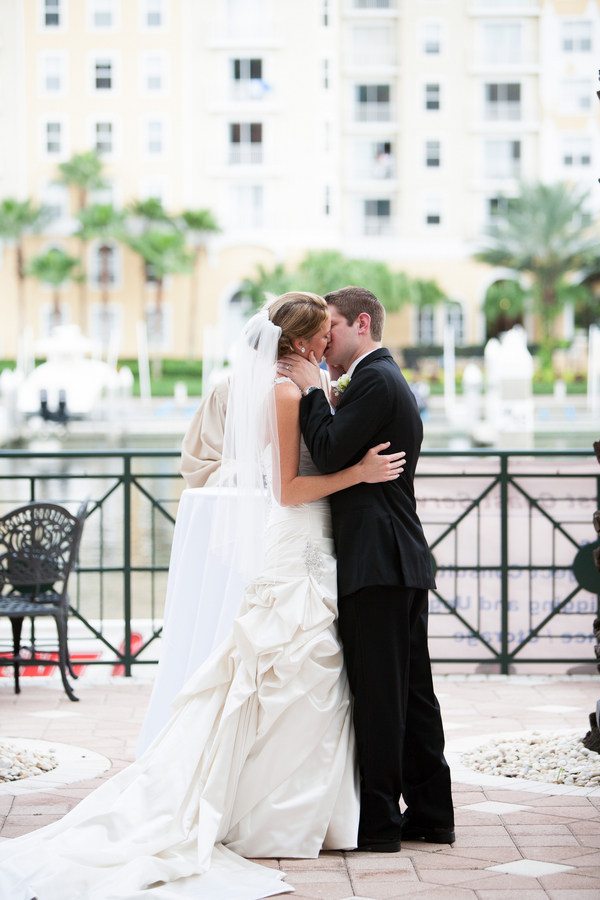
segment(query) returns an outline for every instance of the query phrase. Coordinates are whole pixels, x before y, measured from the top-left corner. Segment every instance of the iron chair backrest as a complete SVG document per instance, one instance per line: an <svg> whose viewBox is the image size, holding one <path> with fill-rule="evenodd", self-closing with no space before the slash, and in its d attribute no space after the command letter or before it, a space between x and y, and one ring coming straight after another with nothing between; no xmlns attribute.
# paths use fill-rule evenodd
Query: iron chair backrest
<svg viewBox="0 0 600 900"><path fill-rule="evenodd" d="M16 592L27 595L31 601L44 600L44 594L50 592L56 582L62 582L62 590L54 592L54 603L58 595L60 606L66 603L68 577L76 562L88 502L87 498L81 505L76 516L60 505L43 502L33 502L14 510L0 519L0 593L7 584Z"/></svg>

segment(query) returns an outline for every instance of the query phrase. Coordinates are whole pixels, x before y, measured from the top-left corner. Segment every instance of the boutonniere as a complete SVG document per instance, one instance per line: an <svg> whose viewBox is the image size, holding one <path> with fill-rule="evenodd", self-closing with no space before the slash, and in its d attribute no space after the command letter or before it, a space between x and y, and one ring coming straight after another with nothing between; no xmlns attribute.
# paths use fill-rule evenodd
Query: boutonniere
<svg viewBox="0 0 600 900"><path fill-rule="evenodd" d="M332 387L333 391L336 395L340 395L344 392L351 380L351 376L344 374L337 381L332 383Z"/></svg>

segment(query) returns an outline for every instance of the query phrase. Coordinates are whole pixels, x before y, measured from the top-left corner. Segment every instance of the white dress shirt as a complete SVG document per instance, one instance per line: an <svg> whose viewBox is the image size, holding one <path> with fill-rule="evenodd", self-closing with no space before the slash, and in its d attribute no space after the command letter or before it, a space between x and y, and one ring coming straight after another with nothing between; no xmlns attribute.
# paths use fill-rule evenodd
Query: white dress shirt
<svg viewBox="0 0 600 900"><path fill-rule="evenodd" d="M362 355L353 362L349 368L346 374L351 378L358 364L363 360L371 353L376 349L381 349L379 348L375 348Z"/></svg>

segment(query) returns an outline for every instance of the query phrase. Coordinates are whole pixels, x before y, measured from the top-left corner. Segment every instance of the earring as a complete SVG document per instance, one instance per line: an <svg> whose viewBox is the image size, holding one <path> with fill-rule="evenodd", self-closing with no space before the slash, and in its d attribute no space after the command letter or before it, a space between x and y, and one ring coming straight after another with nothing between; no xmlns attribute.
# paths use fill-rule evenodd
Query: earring
<svg viewBox="0 0 600 900"><path fill-rule="evenodd" d="M302 354L303 353L305 353L305 349L303 346L301 349Z"/></svg>

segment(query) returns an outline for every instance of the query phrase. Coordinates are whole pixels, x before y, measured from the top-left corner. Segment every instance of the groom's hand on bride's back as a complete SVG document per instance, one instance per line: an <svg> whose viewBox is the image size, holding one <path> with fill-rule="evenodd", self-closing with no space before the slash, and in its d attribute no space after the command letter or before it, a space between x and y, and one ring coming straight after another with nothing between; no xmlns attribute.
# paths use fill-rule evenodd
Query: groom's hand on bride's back
<svg viewBox="0 0 600 900"><path fill-rule="evenodd" d="M277 364L278 375L288 377L303 391L307 388L313 385L321 387L319 364L312 350L307 358L298 354L291 354L280 359Z"/></svg>

